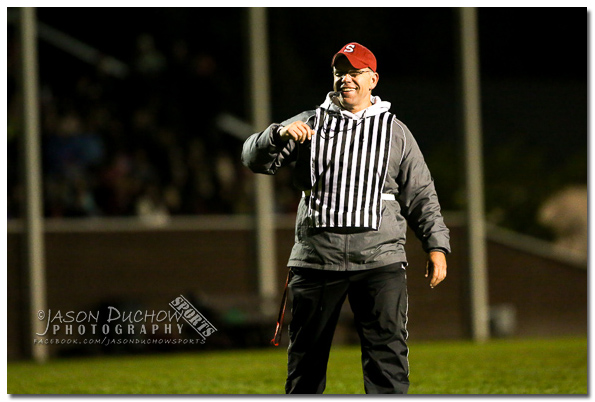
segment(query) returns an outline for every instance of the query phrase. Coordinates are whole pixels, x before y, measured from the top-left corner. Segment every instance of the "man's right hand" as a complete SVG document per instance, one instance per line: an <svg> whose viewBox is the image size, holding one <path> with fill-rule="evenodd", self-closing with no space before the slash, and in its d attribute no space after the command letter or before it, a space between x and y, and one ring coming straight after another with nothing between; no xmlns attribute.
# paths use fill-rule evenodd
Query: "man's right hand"
<svg viewBox="0 0 595 402"><path fill-rule="evenodd" d="M302 143L307 140L311 140L312 136L314 132L307 124L301 121L295 121L284 127L279 131L280 138L285 141L292 139L297 142Z"/></svg>

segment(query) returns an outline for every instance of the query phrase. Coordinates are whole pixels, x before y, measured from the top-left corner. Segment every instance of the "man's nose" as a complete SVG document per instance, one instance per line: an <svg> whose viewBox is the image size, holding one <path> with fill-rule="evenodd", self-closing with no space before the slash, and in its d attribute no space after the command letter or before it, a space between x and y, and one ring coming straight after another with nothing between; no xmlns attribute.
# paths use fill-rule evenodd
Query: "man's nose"
<svg viewBox="0 0 595 402"><path fill-rule="evenodd" d="M350 74L349 73L345 73L347 74L343 75L342 80L343 83L348 83L352 82L352 78Z"/></svg>

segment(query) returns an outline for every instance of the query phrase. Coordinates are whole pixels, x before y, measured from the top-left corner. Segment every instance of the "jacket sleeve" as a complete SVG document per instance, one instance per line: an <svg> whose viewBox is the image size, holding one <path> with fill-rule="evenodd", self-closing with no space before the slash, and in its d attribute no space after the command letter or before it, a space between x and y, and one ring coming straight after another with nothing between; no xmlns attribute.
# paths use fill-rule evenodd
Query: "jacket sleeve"
<svg viewBox="0 0 595 402"><path fill-rule="evenodd" d="M280 167L284 166L296 160L297 154L297 145L293 140L283 141L279 136L278 131L284 126L298 120L306 121L311 116L312 112L304 112L289 119L279 124L272 124L263 131L250 136L244 143L241 158L244 165L249 168L255 173L274 175Z"/></svg>
<svg viewBox="0 0 595 402"><path fill-rule="evenodd" d="M401 131L402 152L397 181L400 189L399 194L399 202L401 206L401 212L418 239L421 241L424 251L438 250L447 253L451 253L449 231L444 222L433 179L418 145L413 136L406 126L399 124L397 130Z"/></svg>

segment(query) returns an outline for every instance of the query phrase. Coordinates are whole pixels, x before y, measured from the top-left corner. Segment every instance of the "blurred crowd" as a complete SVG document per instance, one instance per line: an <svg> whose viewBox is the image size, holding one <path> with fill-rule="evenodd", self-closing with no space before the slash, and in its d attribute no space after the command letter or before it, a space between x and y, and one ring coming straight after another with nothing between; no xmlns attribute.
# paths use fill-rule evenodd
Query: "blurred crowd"
<svg viewBox="0 0 595 402"><path fill-rule="evenodd" d="M213 55L203 52L193 53L184 41L177 41L165 50L158 49L152 36L144 34L137 37L135 53L125 78L112 76L99 64L95 66L87 65L73 58L71 66L52 66L49 58L40 57L40 92L44 209L45 217L136 216L161 219L171 215L248 213L253 210L253 174L242 166L240 158L242 140L220 130L216 124L216 117L226 111L226 97L231 96L227 78L223 76ZM8 51L8 218L20 216L24 200L19 139L22 135L22 99L19 89L19 45L9 34ZM275 179L277 183L277 212L293 212L299 196L291 187L291 181L286 172Z"/></svg>

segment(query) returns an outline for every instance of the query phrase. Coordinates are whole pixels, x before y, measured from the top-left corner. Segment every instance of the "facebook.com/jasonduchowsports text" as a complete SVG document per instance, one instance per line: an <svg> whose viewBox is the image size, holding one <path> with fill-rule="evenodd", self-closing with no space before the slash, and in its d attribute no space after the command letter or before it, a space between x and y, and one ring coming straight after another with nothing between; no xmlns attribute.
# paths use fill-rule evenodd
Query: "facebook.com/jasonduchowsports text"
<svg viewBox="0 0 595 402"><path fill-rule="evenodd" d="M61 338L44 338L34 339L33 342L36 346L37 344L52 345L100 345L104 346L115 345L186 345L205 344L204 340L200 339L178 339L160 338L154 339L150 338L146 339L116 339L105 337L98 339L83 339Z"/></svg>

